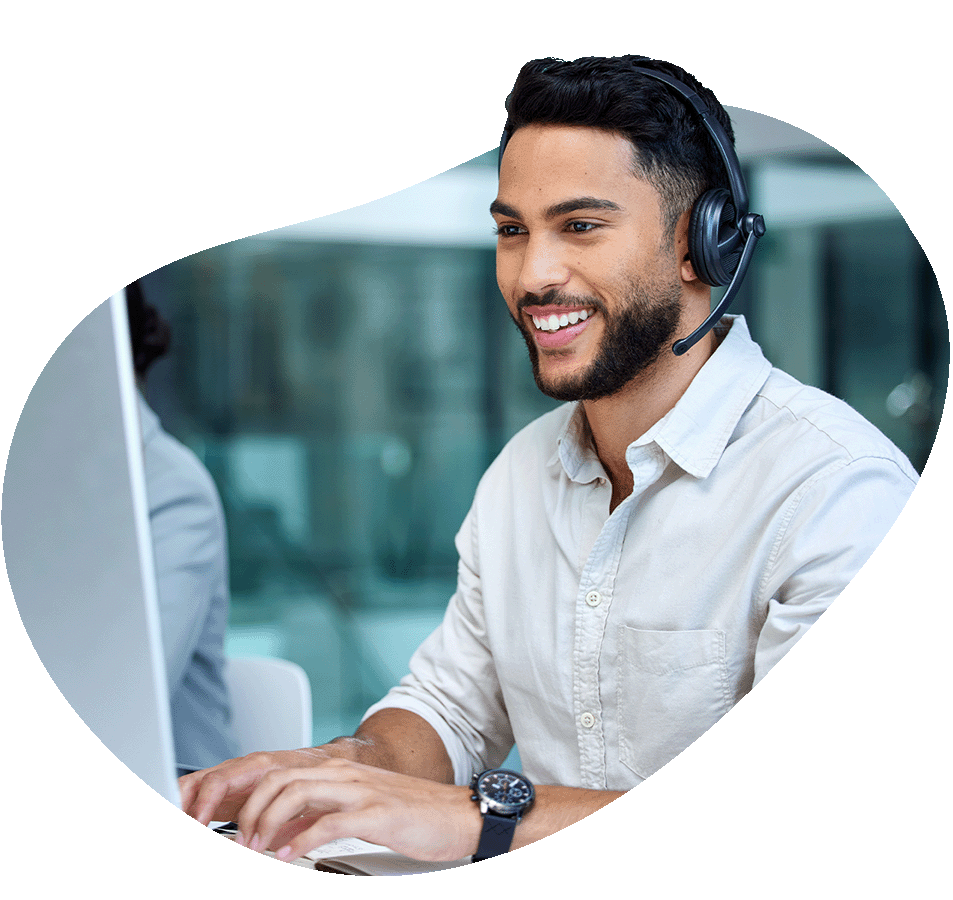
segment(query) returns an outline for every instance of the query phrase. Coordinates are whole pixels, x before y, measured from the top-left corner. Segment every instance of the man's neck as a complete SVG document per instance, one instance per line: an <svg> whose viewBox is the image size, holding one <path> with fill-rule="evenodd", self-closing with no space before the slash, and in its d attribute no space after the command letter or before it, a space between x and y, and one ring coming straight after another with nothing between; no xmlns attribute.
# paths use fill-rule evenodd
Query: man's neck
<svg viewBox="0 0 953 900"><path fill-rule="evenodd" d="M632 474L626 461L626 451L629 445L643 435L673 408L716 347L714 332L710 332L681 357L666 352L648 369L632 380L622 391L602 399L582 401L587 424L596 451L610 479L613 488L610 512L631 493L633 486Z"/></svg>

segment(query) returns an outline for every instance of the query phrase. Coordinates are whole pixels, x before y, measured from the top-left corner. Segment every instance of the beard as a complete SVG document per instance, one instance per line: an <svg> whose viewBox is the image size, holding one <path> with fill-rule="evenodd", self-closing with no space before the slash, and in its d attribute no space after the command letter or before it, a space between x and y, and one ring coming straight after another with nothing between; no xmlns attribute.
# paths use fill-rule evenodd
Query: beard
<svg viewBox="0 0 953 900"><path fill-rule="evenodd" d="M513 317L526 343L536 384L544 394L560 401L595 400L610 396L620 391L638 375L648 369L673 342L681 317L681 285L675 280L668 283L654 282L648 285L631 284L618 313L610 314L602 301L594 297L566 295L554 289L542 296L526 295L519 301L517 315ZM539 350L532 335L533 327L524 325L524 318L518 314L529 305L554 305L595 308L604 320L604 333L594 359L585 371L575 375L547 380L540 371Z"/></svg>

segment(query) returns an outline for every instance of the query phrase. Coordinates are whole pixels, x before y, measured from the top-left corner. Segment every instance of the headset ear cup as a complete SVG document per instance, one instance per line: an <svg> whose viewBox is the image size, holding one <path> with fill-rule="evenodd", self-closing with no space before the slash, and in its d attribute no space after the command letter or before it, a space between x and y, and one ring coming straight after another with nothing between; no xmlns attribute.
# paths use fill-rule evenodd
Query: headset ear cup
<svg viewBox="0 0 953 900"><path fill-rule="evenodd" d="M735 209L728 191L719 188L706 192L695 203L689 221L688 237L689 255L694 271L701 281L711 286L724 286L730 282L740 257L740 242L731 240L733 234L738 234ZM727 245L730 249L726 251L719 249L720 244L723 248Z"/></svg>

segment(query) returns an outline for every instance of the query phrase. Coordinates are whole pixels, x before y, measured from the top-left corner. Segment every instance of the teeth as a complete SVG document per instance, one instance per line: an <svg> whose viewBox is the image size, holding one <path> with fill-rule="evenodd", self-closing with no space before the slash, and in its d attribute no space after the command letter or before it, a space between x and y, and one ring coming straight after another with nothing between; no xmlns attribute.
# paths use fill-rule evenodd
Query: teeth
<svg viewBox="0 0 953 900"><path fill-rule="evenodd" d="M580 321L585 321L589 316L588 310L581 310L563 314L558 316L554 314L547 317L541 317L533 316L533 322L537 329L544 331L555 331L562 327L576 324Z"/></svg>

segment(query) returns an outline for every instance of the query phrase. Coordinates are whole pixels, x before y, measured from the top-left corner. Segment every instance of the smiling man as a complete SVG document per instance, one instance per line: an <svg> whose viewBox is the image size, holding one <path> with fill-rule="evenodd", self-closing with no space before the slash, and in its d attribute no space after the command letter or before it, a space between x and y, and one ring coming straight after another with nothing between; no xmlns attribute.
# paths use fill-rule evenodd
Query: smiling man
<svg viewBox="0 0 953 900"><path fill-rule="evenodd" d="M849 582L887 533L916 483L916 473L898 450L847 405L774 369L751 339L743 319L711 313L710 284L729 282L729 300L762 227L747 211L727 116L713 95L688 74L669 64L628 57L615 59L537 60L523 66L508 102L497 197L490 208L498 229L497 273L501 293L526 342L539 388L567 402L515 435L485 475L455 542L460 556L458 586L441 625L414 654L408 676L369 711L356 734L313 749L252 755L182 779L183 808L201 821L236 819L242 843L289 859L333 838L355 835L422 859L485 858L543 837L595 811L658 770L731 709L804 634ZM515 742L524 772L496 771Z"/></svg>

